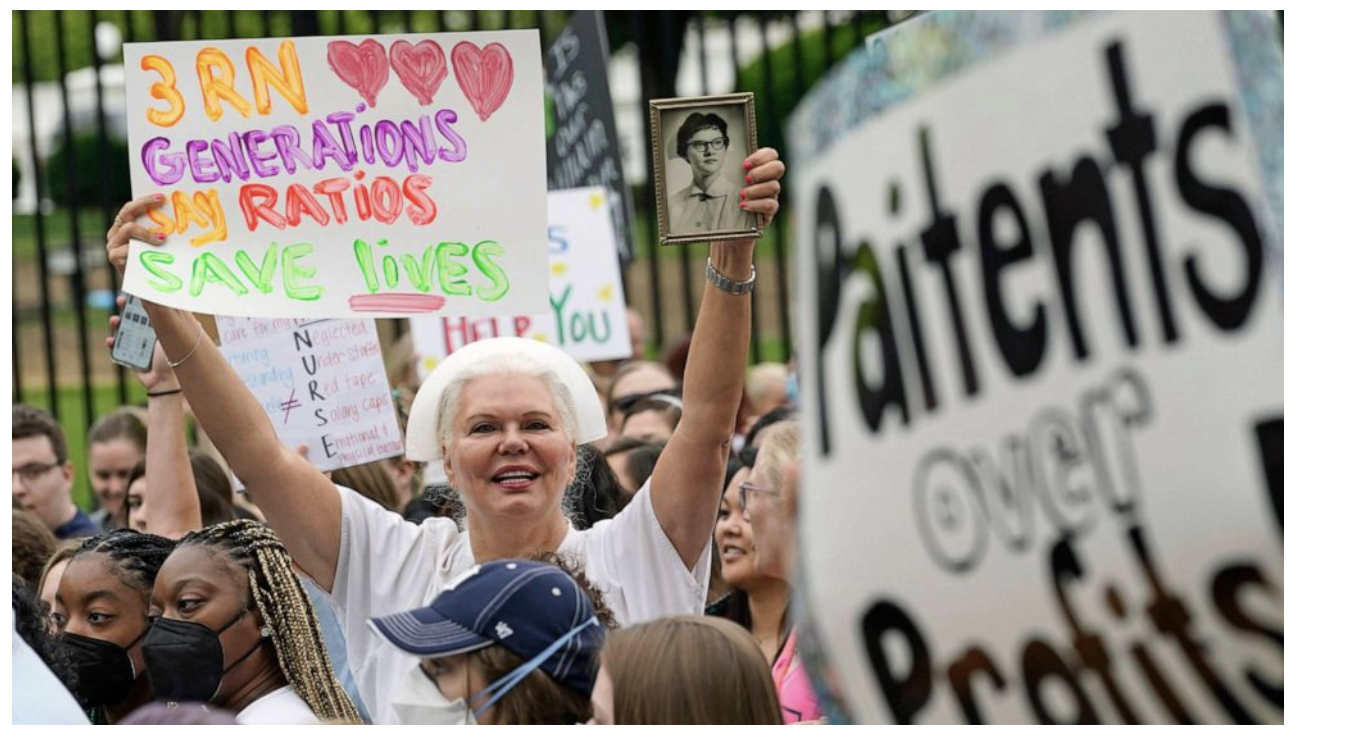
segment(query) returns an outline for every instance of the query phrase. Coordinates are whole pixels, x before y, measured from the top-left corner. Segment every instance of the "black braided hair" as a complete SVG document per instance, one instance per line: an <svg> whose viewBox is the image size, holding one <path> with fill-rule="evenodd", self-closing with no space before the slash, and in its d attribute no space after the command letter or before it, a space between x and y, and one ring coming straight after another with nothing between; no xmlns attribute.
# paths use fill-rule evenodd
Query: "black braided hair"
<svg viewBox="0 0 1350 740"><path fill-rule="evenodd" d="M160 569L175 546L175 541L164 537L128 529L119 529L112 532L87 539L80 546L71 558L72 562L88 554L100 555L108 559L126 585L145 594L148 598Z"/></svg>
<svg viewBox="0 0 1350 740"><path fill-rule="evenodd" d="M291 556L269 525L242 519L220 523L186 535L179 543L180 547L196 546L209 548L225 554L247 572L250 591L272 640L283 673L291 686L317 716L324 720L361 724L360 715L335 676L312 605L292 567Z"/></svg>

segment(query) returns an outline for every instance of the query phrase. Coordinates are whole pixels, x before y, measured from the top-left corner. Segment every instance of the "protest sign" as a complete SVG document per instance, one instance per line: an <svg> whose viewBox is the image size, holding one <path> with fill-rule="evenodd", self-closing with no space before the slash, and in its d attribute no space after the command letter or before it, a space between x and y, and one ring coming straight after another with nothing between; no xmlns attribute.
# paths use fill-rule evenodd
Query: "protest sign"
<svg viewBox="0 0 1350 740"><path fill-rule="evenodd" d="M416 317L411 320L414 348L419 357L419 372L424 378L445 357L463 345L483 339L501 336L527 337L555 345L580 362L628 358L631 354L626 307L614 238L609 219L608 191L601 187L593 187L549 192L550 313L537 315L474 318Z"/></svg>
<svg viewBox="0 0 1350 740"><path fill-rule="evenodd" d="M1277 722L1283 721L1283 312L1274 258L1281 250L1282 62L1274 17L1259 13L1030 14L940 12L908 22L844 64L804 101L791 124L803 380L802 565L806 607L855 721L992 723Z"/></svg>
<svg viewBox="0 0 1350 740"><path fill-rule="evenodd" d="M602 10L577 11L544 55L547 101L547 163L549 190L569 189L589 185L605 186L610 192L610 207L616 241L621 259L626 263L632 258L632 237L633 209L631 195L623 176L617 131L608 80L609 51Z"/></svg>
<svg viewBox="0 0 1350 740"><path fill-rule="evenodd" d="M217 316L222 352L270 417L277 434L285 446L293 449L302 444L309 446L308 459L321 470L333 470L402 454L402 442L374 319L315 320L253 319Z"/></svg>
<svg viewBox="0 0 1350 740"><path fill-rule="evenodd" d="M484 315L547 310L544 140L538 33L532 30L453 34L202 41L124 45L133 194L166 194L167 200L150 214L151 229L169 235L163 249L133 243L124 289L160 304L225 315L295 318L433 314Z"/></svg>

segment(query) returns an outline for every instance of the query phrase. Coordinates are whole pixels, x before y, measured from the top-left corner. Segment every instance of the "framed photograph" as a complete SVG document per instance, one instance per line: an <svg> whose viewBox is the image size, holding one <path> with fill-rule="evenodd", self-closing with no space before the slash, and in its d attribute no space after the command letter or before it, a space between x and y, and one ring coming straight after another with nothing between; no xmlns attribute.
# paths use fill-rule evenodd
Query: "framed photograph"
<svg viewBox="0 0 1350 740"><path fill-rule="evenodd" d="M662 245L739 238L757 238L763 234L759 215L740 209L740 193L746 184L742 162L757 149L753 92L716 96L651 100L650 104L652 145L656 191L659 239Z"/></svg>

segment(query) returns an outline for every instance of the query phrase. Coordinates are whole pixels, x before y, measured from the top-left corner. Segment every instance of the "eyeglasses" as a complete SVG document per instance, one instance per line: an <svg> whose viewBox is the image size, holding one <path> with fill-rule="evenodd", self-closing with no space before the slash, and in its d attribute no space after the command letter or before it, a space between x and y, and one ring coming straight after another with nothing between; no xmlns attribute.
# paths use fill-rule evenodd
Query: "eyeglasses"
<svg viewBox="0 0 1350 740"><path fill-rule="evenodd" d="M41 478L55 468L63 464L60 461L51 463L31 463L18 468L13 469L13 475L18 476L25 484L31 484Z"/></svg>
<svg viewBox="0 0 1350 740"><path fill-rule="evenodd" d="M690 141L687 146L701 154L706 153L710 150L714 152L719 152L723 150L729 142L729 137L721 137L707 141Z"/></svg>
<svg viewBox="0 0 1350 740"><path fill-rule="evenodd" d="M778 496L778 490L751 485L749 482L742 482L738 487L739 502L741 510L745 511L752 494L764 494Z"/></svg>
<svg viewBox="0 0 1350 740"><path fill-rule="evenodd" d="M666 396L670 397L674 400L678 399L678 389L670 388L650 392L626 395L621 397L615 398L612 403L613 410L626 414L635 404L642 400L659 396Z"/></svg>

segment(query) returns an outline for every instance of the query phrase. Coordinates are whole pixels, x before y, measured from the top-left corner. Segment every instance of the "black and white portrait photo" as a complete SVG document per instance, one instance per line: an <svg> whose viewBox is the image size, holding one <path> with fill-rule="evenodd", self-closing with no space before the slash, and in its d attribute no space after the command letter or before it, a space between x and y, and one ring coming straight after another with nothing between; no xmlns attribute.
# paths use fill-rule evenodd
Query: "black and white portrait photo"
<svg viewBox="0 0 1350 740"><path fill-rule="evenodd" d="M741 192L745 186L743 162L755 149L752 93L722 96L652 101L653 146L658 197L658 217L661 242L667 244L758 235L758 217L741 209Z"/></svg>

